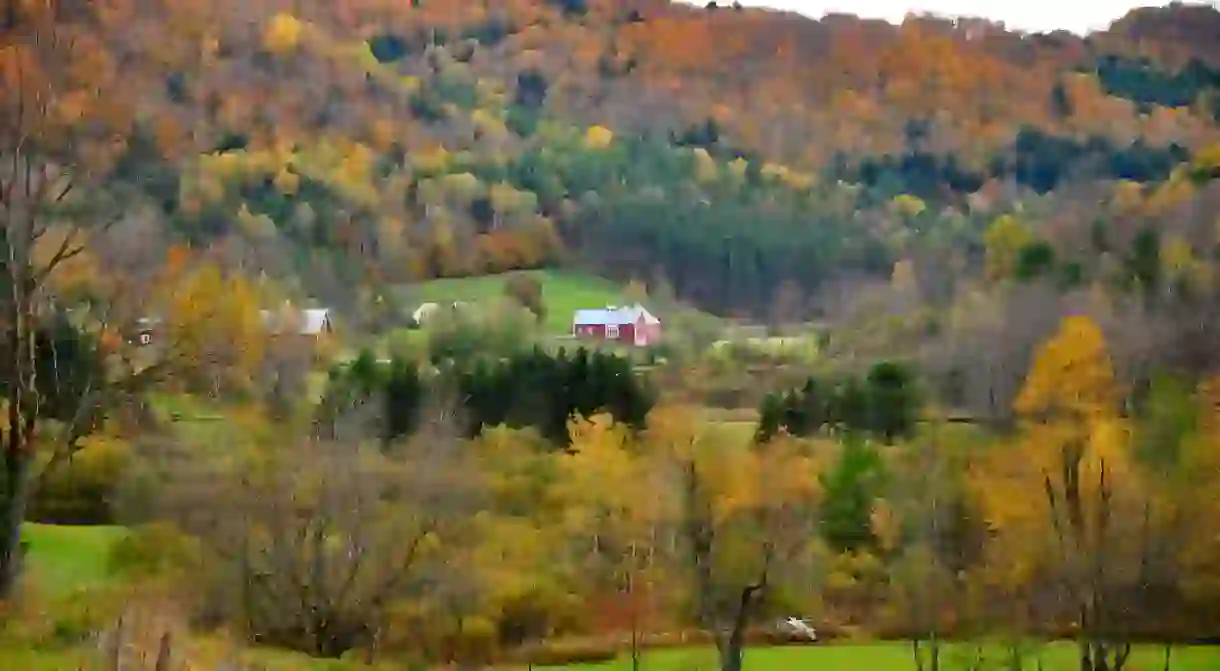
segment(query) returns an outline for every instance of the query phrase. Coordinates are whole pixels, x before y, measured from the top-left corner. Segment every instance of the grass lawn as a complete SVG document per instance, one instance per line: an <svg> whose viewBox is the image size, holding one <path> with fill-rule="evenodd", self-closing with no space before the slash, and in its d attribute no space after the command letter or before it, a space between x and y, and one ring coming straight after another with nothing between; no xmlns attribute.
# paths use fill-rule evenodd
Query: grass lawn
<svg viewBox="0 0 1220 671"><path fill-rule="evenodd" d="M910 671L914 668L911 660L909 646L901 643L863 643L809 647L784 647L748 649L746 653L745 670L750 671ZM706 649L680 649L659 651L645 656L643 668L647 671L715 671L715 650ZM1220 668L1220 647L1184 647L1173 649L1170 671L1214 671ZM1078 668L1073 659L1074 648L1069 644L1060 643L1049 647L1042 655L1043 671L1074 671ZM1161 671L1163 650L1158 647L1137 648L1126 671ZM560 669L567 671L617 671L630 669L630 659L625 655L615 662L557 667L533 667ZM942 654L942 669L965 668L951 656L960 654L959 649ZM994 649L989 656L994 658L989 668L997 668L1000 650ZM1029 668L1036 668L1030 660Z"/></svg>
<svg viewBox="0 0 1220 671"><path fill-rule="evenodd" d="M98 656L87 651L81 650L48 651L34 650L9 649L0 647L0 668L27 671L67 671L101 669Z"/></svg>
<svg viewBox="0 0 1220 671"><path fill-rule="evenodd" d="M521 271L538 279L542 286L547 315L544 328L550 335L570 332L572 314L577 309L603 307L608 304L624 305L630 302L618 285L608 280L585 274L551 270ZM449 278L399 286L398 291L408 310L414 310L420 303L450 301L480 302L503 296L505 282L511 273L464 278Z"/></svg>
<svg viewBox="0 0 1220 671"><path fill-rule="evenodd" d="M22 531L23 539L30 545L27 560L33 578L40 587L52 596L70 594L76 590L105 584L109 578L108 560L111 548L127 531L121 526L69 526L25 524Z"/></svg>

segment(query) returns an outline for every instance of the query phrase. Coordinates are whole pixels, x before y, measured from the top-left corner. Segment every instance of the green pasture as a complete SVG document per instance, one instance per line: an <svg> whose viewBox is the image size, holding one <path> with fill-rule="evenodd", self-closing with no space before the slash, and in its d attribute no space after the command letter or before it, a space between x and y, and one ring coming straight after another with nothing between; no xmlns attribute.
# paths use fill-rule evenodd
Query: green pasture
<svg viewBox="0 0 1220 671"><path fill-rule="evenodd" d="M570 332L572 313L578 309L603 307L608 304L622 305L630 302L620 286L608 280L584 274L552 270L534 270L521 273L538 279L543 289L543 298L547 311L544 327L548 334L561 334ZM510 273L463 278L446 278L400 286L398 292L408 310L412 310L422 302L488 302L504 295L505 282L510 277Z"/></svg>

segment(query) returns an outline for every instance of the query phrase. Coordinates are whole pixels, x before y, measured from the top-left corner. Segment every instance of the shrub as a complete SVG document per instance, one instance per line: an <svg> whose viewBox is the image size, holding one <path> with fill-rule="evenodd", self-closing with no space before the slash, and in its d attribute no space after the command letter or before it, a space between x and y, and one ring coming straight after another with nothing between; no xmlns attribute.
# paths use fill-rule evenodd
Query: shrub
<svg viewBox="0 0 1220 671"><path fill-rule="evenodd" d="M618 647L613 641L599 640L569 640L567 641L547 641L522 647L513 656L513 661L534 666L561 666L610 662L615 660L619 653Z"/></svg>
<svg viewBox="0 0 1220 671"><path fill-rule="evenodd" d="M33 585L25 587L21 598L5 604L0 616L0 648L55 649L79 645L109 625L121 611L128 596L124 591L110 586L80 590L70 595L49 600L42 599Z"/></svg>
<svg viewBox="0 0 1220 671"><path fill-rule="evenodd" d="M90 444L71 459L50 471L32 499L28 520L52 524L89 525L112 524L114 518L112 506L117 489L117 485L130 458L131 452L129 445L121 440L100 437L89 439Z"/></svg>
<svg viewBox="0 0 1220 671"><path fill-rule="evenodd" d="M196 540L167 523L152 523L135 528L116 543L110 553L109 562L111 570L117 575L147 578L191 569L198 565L200 551Z"/></svg>

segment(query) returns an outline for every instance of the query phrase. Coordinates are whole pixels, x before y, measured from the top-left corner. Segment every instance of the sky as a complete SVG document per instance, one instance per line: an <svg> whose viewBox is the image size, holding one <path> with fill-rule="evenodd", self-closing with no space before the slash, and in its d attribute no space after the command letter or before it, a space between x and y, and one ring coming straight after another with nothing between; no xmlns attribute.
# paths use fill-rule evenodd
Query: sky
<svg viewBox="0 0 1220 671"><path fill-rule="evenodd" d="M1034 32L1064 29L1078 33L1104 28L1134 7L1168 4L1165 0L1076 0L918 0L914 2L898 0L740 0L743 6L767 7L798 12L816 18L828 12L837 12L854 14L867 18L879 18L899 23L907 13L931 12L953 16L961 15L976 16L1005 22L1007 28ZM1183 3L1216 5L1220 0L1208 0Z"/></svg>

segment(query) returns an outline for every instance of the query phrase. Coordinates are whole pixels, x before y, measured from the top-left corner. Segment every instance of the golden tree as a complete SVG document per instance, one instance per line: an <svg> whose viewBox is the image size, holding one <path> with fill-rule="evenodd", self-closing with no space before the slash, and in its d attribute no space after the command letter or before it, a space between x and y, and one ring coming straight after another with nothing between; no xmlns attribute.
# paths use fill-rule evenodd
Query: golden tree
<svg viewBox="0 0 1220 671"><path fill-rule="evenodd" d="M1125 632L1129 590L1140 581L1137 532L1146 510L1140 480L1130 458L1130 426L1120 413L1121 395L1103 333L1091 319L1077 316L1064 318L1057 333L1039 350L1015 406L1023 427L1018 445L997 451L976 483L996 536L989 568L994 578L1011 590L1010 596L1030 596L1029 588L1049 581L1063 609L1048 615L1068 617L1077 629L1081 671L1121 670L1131 651Z"/></svg>
<svg viewBox="0 0 1220 671"><path fill-rule="evenodd" d="M816 545L817 509L821 494L818 478L818 465L801 442L784 437L770 442L765 448L752 449L725 441L700 425L689 409L657 408L649 416L648 449L655 453L669 479L665 489L673 493L667 504L670 523L677 531L682 549L677 563L688 576L696 619L715 641L721 671L741 671L746 628L759 613L765 597L780 587L790 594L813 594L820 572L820 548Z"/></svg>

